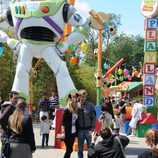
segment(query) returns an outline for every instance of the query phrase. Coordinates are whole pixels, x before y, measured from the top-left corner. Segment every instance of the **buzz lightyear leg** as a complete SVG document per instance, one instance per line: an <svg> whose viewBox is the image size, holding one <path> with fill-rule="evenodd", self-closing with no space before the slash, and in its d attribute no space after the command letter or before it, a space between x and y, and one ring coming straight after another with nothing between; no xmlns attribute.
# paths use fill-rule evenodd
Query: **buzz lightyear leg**
<svg viewBox="0 0 158 158"><path fill-rule="evenodd" d="M25 97L28 102L29 96L29 74L31 66L32 60L33 57L31 52L29 48L23 43L21 46L17 64L16 72L13 84L12 91L17 91L21 94L20 95Z"/></svg>
<svg viewBox="0 0 158 158"><path fill-rule="evenodd" d="M67 97L69 93L76 93L77 91L74 85L70 76L65 62L61 60L56 51L55 47L51 46L45 48L42 54L41 54L42 56L53 71L55 75L57 84L58 91L60 104L62 105L66 105L66 103Z"/></svg>

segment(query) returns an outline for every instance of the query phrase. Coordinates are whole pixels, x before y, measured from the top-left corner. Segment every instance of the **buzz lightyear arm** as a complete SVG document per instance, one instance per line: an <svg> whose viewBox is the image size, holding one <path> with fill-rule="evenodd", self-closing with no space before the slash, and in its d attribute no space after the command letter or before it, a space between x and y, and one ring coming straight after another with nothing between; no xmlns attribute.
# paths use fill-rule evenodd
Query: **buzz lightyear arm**
<svg viewBox="0 0 158 158"><path fill-rule="evenodd" d="M59 43L56 47L57 51L60 56L63 56L65 51L66 51L69 46L69 45L74 44L80 43L82 41L87 38L88 38L88 28L86 23L84 23L84 21L82 17L81 17L79 13L77 13L75 8L72 6L70 6L69 9L68 15L67 15L69 20L68 21L71 25L75 27L75 28L72 33L68 35L67 40L64 42Z"/></svg>
<svg viewBox="0 0 158 158"><path fill-rule="evenodd" d="M7 34L1 30L0 31L0 42L3 43L7 43L8 46L12 49L13 49L14 52L16 52L20 50L20 45L21 47L22 42L17 40L13 38L9 38Z"/></svg>

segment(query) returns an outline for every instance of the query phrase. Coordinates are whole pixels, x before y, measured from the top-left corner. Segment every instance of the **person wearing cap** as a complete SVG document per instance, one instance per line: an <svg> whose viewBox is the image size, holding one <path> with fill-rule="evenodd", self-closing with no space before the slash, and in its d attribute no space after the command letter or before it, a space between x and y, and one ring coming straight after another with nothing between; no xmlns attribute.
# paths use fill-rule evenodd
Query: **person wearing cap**
<svg viewBox="0 0 158 158"><path fill-rule="evenodd" d="M62 133L65 137L64 142L66 147L66 151L64 155L64 158L70 158L71 154L73 151L73 147L75 140L76 135L77 137L77 127L78 111L78 98L79 94L77 93L73 94L69 94L68 97L67 105L63 113L62 120L61 129L62 127Z"/></svg>
<svg viewBox="0 0 158 158"><path fill-rule="evenodd" d="M83 158L84 142L86 139L87 147L89 147L91 143L91 134L94 130L96 126L96 115L93 103L87 101L87 96L88 94L86 90L84 89L80 90L78 91L80 92L78 92L80 96L79 104L80 104L79 110L78 125L78 158Z"/></svg>

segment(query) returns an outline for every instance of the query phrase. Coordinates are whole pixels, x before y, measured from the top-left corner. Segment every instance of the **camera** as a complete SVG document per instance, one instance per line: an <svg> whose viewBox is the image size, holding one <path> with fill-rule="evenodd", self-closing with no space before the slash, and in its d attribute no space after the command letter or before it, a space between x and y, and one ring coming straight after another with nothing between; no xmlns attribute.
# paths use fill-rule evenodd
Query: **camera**
<svg viewBox="0 0 158 158"><path fill-rule="evenodd" d="M96 134L96 137L100 136L100 133L98 131Z"/></svg>
<svg viewBox="0 0 158 158"><path fill-rule="evenodd" d="M104 120L105 118L105 113L102 113L100 117L100 120Z"/></svg>

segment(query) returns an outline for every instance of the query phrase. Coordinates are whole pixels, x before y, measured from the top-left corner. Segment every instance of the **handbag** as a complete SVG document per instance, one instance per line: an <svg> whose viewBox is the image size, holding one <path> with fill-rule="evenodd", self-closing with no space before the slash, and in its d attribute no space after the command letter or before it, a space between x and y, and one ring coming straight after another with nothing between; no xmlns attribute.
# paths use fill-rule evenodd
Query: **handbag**
<svg viewBox="0 0 158 158"><path fill-rule="evenodd" d="M64 141L65 139L65 135L58 133L56 137L57 140L60 141Z"/></svg>
<svg viewBox="0 0 158 158"><path fill-rule="evenodd" d="M57 133L58 133L56 136L57 141L64 141L65 139L65 134L62 134L60 133L61 129L61 124L60 122L60 127Z"/></svg>
<svg viewBox="0 0 158 158"><path fill-rule="evenodd" d="M10 142L9 139L5 139L4 142L4 147L2 151L1 158L8 158L11 152L10 146Z"/></svg>
<svg viewBox="0 0 158 158"><path fill-rule="evenodd" d="M121 150L123 154L123 158L126 158L126 155L125 155L123 147L119 138L117 137L115 137L118 141L121 148Z"/></svg>

